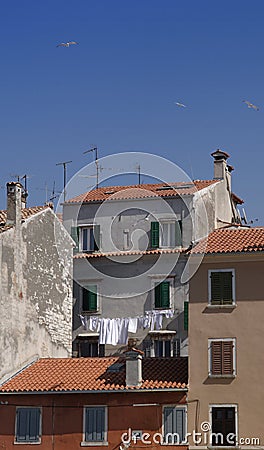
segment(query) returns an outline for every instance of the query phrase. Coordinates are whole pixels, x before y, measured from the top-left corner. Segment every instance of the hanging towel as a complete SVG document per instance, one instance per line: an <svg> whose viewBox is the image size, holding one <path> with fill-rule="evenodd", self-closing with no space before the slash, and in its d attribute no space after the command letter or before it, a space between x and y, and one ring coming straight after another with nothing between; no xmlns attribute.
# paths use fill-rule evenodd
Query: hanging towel
<svg viewBox="0 0 264 450"><path fill-rule="evenodd" d="M136 317L133 318L129 317L128 320L128 332L135 333L137 332L138 324L138 318Z"/></svg>

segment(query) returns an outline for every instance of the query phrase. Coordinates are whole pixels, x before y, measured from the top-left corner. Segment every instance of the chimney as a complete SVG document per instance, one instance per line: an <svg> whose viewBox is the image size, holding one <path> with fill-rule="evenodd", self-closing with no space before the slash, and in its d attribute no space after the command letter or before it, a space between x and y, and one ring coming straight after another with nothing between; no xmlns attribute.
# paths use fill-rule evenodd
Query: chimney
<svg viewBox="0 0 264 450"><path fill-rule="evenodd" d="M142 383L142 358L143 352L137 349L133 348L129 348L125 353L126 353L126 386L140 387Z"/></svg>
<svg viewBox="0 0 264 450"><path fill-rule="evenodd" d="M233 170L232 166L227 166L227 159L231 156L227 153L218 149L210 155L214 158L214 179L224 179L226 178L226 174L228 171L230 174L231 170ZM231 169L229 172L229 167Z"/></svg>
<svg viewBox="0 0 264 450"><path fill-rule="evenodd" d="M18 182L11 182L7 183L7 219L6 221L7 225L20 225L21 223L21 218L22 198L22 194L23 186Z"/></svg>

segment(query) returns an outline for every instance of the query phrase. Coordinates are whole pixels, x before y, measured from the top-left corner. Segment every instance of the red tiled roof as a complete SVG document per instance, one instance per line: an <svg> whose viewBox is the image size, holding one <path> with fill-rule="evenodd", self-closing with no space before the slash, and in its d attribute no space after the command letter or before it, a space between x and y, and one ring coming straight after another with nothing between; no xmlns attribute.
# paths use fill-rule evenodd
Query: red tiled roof
<svg viewBox="0 0 264 450"><path fill-rule="evenodd" d="M216 183L220 180L198 180L188 183L177 183L163 184L165 183L136 185L101 187L77 196L66 201L66 203L84 203L97 201L129 199L160 197L172 197L184 195L193 195L198 189L198 191Z"/></svg>
<svg viewBox="0 0 264 450"><path fill-rule="evenodd" d="M174 248L176 249L155 249L140 251L141 250L129 251L112 252L108 252L102 253L104 252L84 253L79 253L75 255L74 254L74 259L96 258L101 257L125 256L140 255L145 255L158 254L156 255L165 254L169 254L180 253L187 249L178 248Z"/></svg>
<svg viewBox="0 0 264 450"><path fill-rule="evenodd" d="M40 359L16 375L1 386L0 393L23 392L49 392L110 391L115 391L137 389L186 389L188 381L188 370L187 365L188 359L183 357L175 358L143 358L143 381L141 387L126 387L125 382L125 358L124 357L90 358L56 358ZM114 363L120 363L121 367L119 371L115 371Z"/></svg>
<svg viewBox="0 0 264 450"><path fill-rule="evenodd" d="M50 207L50 205L46 205L44 206L38 206L26 208L22 208L21 211L21 216L22 220L25 220L34 215ZM6 225L7 215L7 214L6 210L0 210L0 232L6 231L7 229L12 228L12 225Z"/></svg>
<svg viewBox="0 0 264 450"><path fill-rule="evenodd" d="M259 252L264 251L264 227L249 228L243 227L232 228L224 228L218 229L209 234L208 238L203 239L189 252L193 254L202 253L210 254L217 253L230 253L253 252Z"/></svg>

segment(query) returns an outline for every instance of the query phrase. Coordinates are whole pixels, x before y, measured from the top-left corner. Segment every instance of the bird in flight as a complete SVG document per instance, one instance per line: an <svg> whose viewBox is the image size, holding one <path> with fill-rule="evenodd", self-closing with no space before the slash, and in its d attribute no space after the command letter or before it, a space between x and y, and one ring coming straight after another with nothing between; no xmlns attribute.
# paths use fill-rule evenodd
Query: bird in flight
<svg viewBox="0 0 264 450"><path fill-rule="evenodd" d="M251 108L255 110L255 111L259 111L259 107L249 102L250 101L243 100L244 103L247 104L248 108Z"/></svg>
<svg viewBox="0 0 264 450"><path fill-rule="evenodd" d="M178 102L174 102L177 106L186 108L186 105L183 104Z"/></svg>
<svg viewBox="0 0 264 450"><path fill-rule="evenodd" d="M57 47L70 47L70 45L76 45L79 43L74 41L68 41L70 42L62 43L58 44Z"/></svg>

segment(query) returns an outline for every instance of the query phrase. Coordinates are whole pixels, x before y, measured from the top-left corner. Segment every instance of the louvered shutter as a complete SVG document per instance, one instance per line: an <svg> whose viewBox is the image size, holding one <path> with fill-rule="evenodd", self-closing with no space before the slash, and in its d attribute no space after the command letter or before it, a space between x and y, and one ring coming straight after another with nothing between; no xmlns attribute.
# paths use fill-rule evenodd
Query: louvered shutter
<svg viewBox="0 0 264 450"><path fill-rule="evenodd" d="M188 330L189 313L189 302L185 301L184 304L184 330L188 331L186 330Z"/></svg>
<svg viewBox="0 0 264 450"><path fill-rule="evenodd" d="M211 272L211 304L214 305L221 305L221 272Z"/></svg>
<svg viewBox="0 0 264 450"><path fill-rule="evenodd" d="M174 339L172 345L173 343L173 357L179 357L180 355L180 339Z"/></svg>
<svg viewBox="0 0 264 450"><path fill-rule="evenodd" d="M79 250L79 227L78 227L74 226L76 227L71 227L71 236L74 241L76 245L76 247L74 247L73 252L75 255Z"/></svg>
<svg viewBox="0 0 264 450"><path fill-rule="evenodd" d="M180 220L175 223L175 246L177 247L182 246L182 221Z"/></svg>
<svg viewBox="0 0 264 450"><path fill-rule="evenodd" d="M232 282L233 275L231 271L227 271L225 272L211 272L211 304L216 305L227 305L233 303L232 286L233 280Z"/></svg>
<svg viewBox="0 0 264 450"><path fill-rule="evenodd" d="M159 246L159 222L151 222L151 247L154 248L158 248Z"/></svg>
<svg viewBox="0 0 264 450"><path fill-rule="evenodd" d="M143 341L143 346L144 356L147 357L151 357L152 355L151 356L151 351L153 347L153 341L151 339L147 339Z"/></svg>
<svg viewBox="0 0 264 450"><path fill-rule="evenodd" d="M94 251L98 251L100 248L100 225L94 225L93 230L93 238L94 242L93 249Z"/></svg>
<svg viewBox="0 0 264 450"><path fill-rule="evenodd" d="M211 342L211 374L214 375L221 375L222 373L222 342L220 341L215 341Z"/></svg>
<svg viewBox="0 0 264 450"><path fill-rule="evenodd" d="M165 281L155 286L155 308L169 308L170 306L170 283Z"/></svg>
<svg viewBox="0 0 264 450"><path fill-rule="evenodd" d="M231 341L223 341L222 344L222 373L225 374L232 375L233 373L233 342Z"/></svg>
<svg viewBox="0 0 264 450"><path fill-rule="evenodd" d="M97 311L98 307L97 296L97 286L95 285L88 285L90 286L85 286L83 289L83 297L82 301L83 307L83 311Z"/></svg>
<svg viewBox="0 0 264 450"><path fill-rule="evenodd" d="M222 277L222 288L223 304L232 304L233 300L232 291L232 280L233 276L232 272L223 272L221 273Z"/></svg>
<svg viewBox="0 0 264 450"><path fill-rule="evenodd" d="M39 442L40 436L40 408L18 408L16 414L16 442Z"/></svg>
<svg viewBox="0 0 264 450"><path fill-rule="evenodd" d="M180 444L185 439L186 419L186 411L184 408L172 407L164 407L164 438L166 443L170 444Z"/></svg>
<svg viewBox="0 0 264 450"><path fill-rule="evenodd" d="M87 407L85 414L85 442L101 442L105 440L105 407Z"/></svg>

